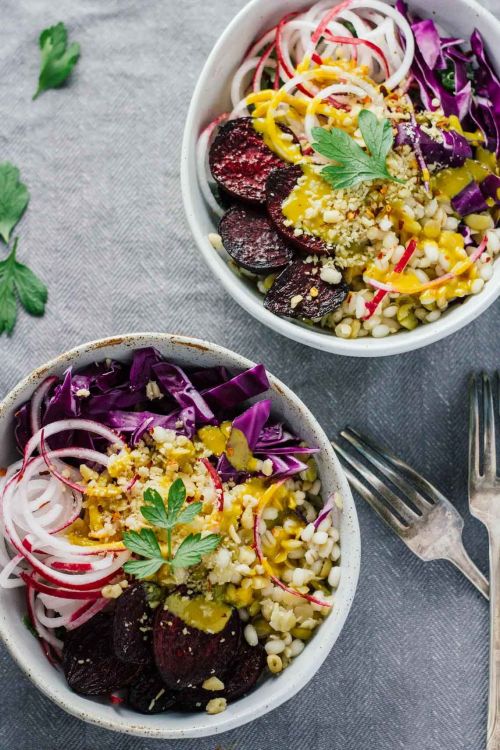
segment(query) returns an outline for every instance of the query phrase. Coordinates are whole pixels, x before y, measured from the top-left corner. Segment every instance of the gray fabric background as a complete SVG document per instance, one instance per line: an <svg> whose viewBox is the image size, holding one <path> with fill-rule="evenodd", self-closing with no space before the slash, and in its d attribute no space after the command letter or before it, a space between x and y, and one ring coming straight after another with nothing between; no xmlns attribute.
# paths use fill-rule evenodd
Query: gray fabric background
<svg viewBox="0 0 500 750"><path fill-rule="evenodd" d="M38 321L21 313L13 338L0 338L0 396L30 370L61 351L90 339L131 331L162 330L205 337L263 362L301 396L332 436L348 422L380 437L439 485L466 516L466 545L484 571L487 564L487 540L481 526L466 514L466 381L470 371L498 366L499 305L493 307L468 329L426 349L394 358L369 361L335 357L287 341L255 322L226 295L200 259L184 219L179 186L179 156L183 122L195 80L214 41L245 0L150 0L59 0L3 0L0 14L0 157L19 166L33 198L19 229L19 253L48 283L51 293L46 316ZM363 545L362 573L354 607L338 643L315 679L284 707L247 726L217 738L169 744L184 750L305 750L480 750L485 744L487 681L487 603L446 563L421 563L358 501ZM162 743L111 734L71 718L36 691L0 647L0 750L150 750ZM37 35L42 28L63 19L82 48L82 57L68 87L31 102L38 71ZM500 0L489 0L500 11Z"/></svg>

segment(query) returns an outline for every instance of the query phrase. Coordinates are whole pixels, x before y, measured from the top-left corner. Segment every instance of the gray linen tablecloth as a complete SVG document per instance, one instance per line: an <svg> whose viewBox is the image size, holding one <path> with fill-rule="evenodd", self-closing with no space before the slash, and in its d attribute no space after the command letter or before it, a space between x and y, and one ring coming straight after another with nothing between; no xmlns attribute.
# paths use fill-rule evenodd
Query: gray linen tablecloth
<svg viewBox="0 0 500 750"><path fill-rule="evenodd" d="M179 153L185 113L197 76L216 38L245 1L103 0L3 0L1 12L0 83L0 158L18 165L33 197L19 229L19 253L48 283L51 292L46 316L39 321L21 314L13 338L0 338L0 396L38 364L79 343L107 335L144 330L168 331L205 337L263 362L301 396L332 436L348 422L380 437L442 488L466 517L465 539L469 549L484 571L487 566L487 539L482 527L468 515L466 506L467 376L471 371L498 366L499 305L493 307L465 330L424 350L397 357L370 361L331 356L288 341L250 319L224 292L202 262L184 220L179 184ZM448 563L421 563L358 500L363 546L361 579L352 612L337 644L314 680L289 703L252 724L217 738L169 743L185 750L305 750L480 750L485 744L488 641L488 604ZM152 750L160 742L116 735L85 724L66 714L31 686L4 649L0 648L0 750ZM68 88L31 100L38 72L37 35L42 28L64 19L83 54Z"/></svg>

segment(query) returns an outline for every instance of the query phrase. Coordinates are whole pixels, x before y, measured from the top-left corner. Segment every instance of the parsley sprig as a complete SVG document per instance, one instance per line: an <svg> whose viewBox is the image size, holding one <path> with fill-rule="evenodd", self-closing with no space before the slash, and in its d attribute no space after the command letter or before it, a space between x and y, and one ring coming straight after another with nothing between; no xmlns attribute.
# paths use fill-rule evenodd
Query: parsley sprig
<svg viewBox="0 0 500 750"><path fill-rule="evenodd" d="M27 266L17 261L16 255L18 241L17 237L9 254L5 259L0 261L0 335L4 333L11 334L15 326L17 315L17 302L18 300L27 312L35 316L43 316L48 295L46 286ZM24 214L30 198L28 189L20 180L19 170L9 162L2 162L0 166L0 236L8 245L12 231Z"/></svg>
<svg viewBox="0 0 500 750"><path fill-rule="evenodd" d="M0 335L5 332L10 335L14 328L17 316L17 298L28 313L35 316L43 316L48 295L46 285L25 265L16 261L17 237L11 251L7 258L0 262Z"/></svg>
<svg viewBox="0 0 500 750"><path fill-rule="evenodd" d="M10 233L19 221L27 207L30 197L28 189L20 180L20 173L18 168L8 162L4 162L0 164L0 235L7 244L10 239Z"/></svg>
<svg viewBox="0 0 500 750"><path fill-rule="evenodd" d="M359 114L358 120L359 128L369 153L362 148L349 134L338 128L327 129L323 128L314 128L312 134L315 141L312 145L315 151L338 164L326 166L321 172L322 177L336 189L351 188L362 182L379 179L384 180L389 180L399 183L403 182L390 174L387 168L386 160L394 142L394 138L390 121L386 119L378 120L374 114L368 110L362 110Z"/></svg>
<svg viewBox="0 0 500 750"><path fill-rule="evenodd" d="M61 22L42 31L39 38L39 44L41 52L41 66L37 90L33 96L34 100L44 91L51 88L59 88L66 80L80 57L80 45L74 42L67 47L68 35L65 24Z"/></svg>
<svg viewBox="0 0 500 750"><path fill-rule="evenodd" d="M143 517L157 528L166 530L168 556L163 554L155 532L150 528L143 528L140 532L132 531L124 533L123 540L126 547L144 559L127 561L124 565L124 571L139 578L145 578L157 572L165 563L174 568L183 568L199 564L203 556L216 549L222 538L217 534L210 534L202 537L200 533L190 534L182 541L174 554L172 554L172 531L176 526L192 522L202 509L202 502L193 502L185 507L186 489L183 481L179 478L173 482L169 490L166 508L160 493L150 488L145 491L143 497L146 504L140 508Z"/></svg>

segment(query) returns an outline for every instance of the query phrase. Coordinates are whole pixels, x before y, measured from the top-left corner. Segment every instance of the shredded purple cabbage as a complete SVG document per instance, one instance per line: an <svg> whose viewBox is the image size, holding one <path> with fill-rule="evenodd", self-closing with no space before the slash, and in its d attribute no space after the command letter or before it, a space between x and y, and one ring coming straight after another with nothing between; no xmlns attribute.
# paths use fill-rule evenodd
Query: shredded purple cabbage
<svg viewBox="0 0 500 750"><path fill-rule="evenodd" d="M260 364L248 370L233 377L229 376L226 381L208 390L202 392L205 400L212 409L224 411L232 408L248 398L251 398L260 394L269 388L269 384L264 366Z"/></svg>
<svg viewBox="0 0 500 750"><path fill-rule="evenodd" d="M173 397L181 409L191 407L194 411L196 418L196 423L200 425L211 424L216 424L217 421L214 414L201 394L193 385L187 375L180 367L163 361L153 365L152 370L153 377L158 383L162 391L167 395Z"/></svg>
<svg viewBox="0 0 500 750"><path fill-rule="evenodd" d="M47 394L41 409L42 426L61 419L80 417L97 420L123 434L132 447L157 426L194 438L199 427L218 424L227 419L244 434L250 449L257 459L272 461L272 477L289 477L308 468L300 458L315 454L319 449L302 445L301 439L289 432L282 423L273 421L271 417L271 401L266 399L247 406L247 400L261 395L270 388L264 365L256 365L243 372L233 374L223 367L188 370L165 361L157 350L151 347L135 351L130 364L109 360L88 366L74 373L69 369ZM59 434L48 439L52 448L71 444L105 449L105 443L85 432ZM19 408L15 416L15 437L21 452L31 436L30 401ZM237 478L238 474L223 454L219 460L223 479Z"/></svg>
<svg viewBox="0 0 500 750"><path fill-rule="evenodd" d="M418 86L418 94L421 102L425 109L434 111L441 105L445 116L456 115L466 130L479 129L483 134L487 148L500 156L500 80L488 57L482 37L477 28L472 34L470 40L470 50L466 51L460 47L465 41L460 39L441 37L433 21L429 19L422 20L409 14L407 4L401 0L397 0L396 8L409 22L415 37L416 46L411 71Z"/></svg>
<svg viewBox="0 0 500 750"><path fill-rule="evenodd" d="M454 168L462 166L468 158L472 158L473 154L471 147L466 138L455 131L448 131L440 130L440 140L436 140L423 131L421 127L408 122L399 124L397 128L397 133L395 142L396 146L407 145L414 149L417 144L428 166L435 165L439 169L450 167Z"/></svg>
<svg viewBox="0 0 500 750"><path fill-rule="evenodd" d="M481 182L480 187L482 193L486 199L492 199L496 205L500 205L500 177L494 174L490 174Z"/></svg>
<svg viewBox="0 0 500 750"><path fill-rule="evenodd" d="M451 202L453 208L459 216L466 216L473 213L479 213L488 210L483 194L479 185L476 181L472 181L453 198Z"/></svg>

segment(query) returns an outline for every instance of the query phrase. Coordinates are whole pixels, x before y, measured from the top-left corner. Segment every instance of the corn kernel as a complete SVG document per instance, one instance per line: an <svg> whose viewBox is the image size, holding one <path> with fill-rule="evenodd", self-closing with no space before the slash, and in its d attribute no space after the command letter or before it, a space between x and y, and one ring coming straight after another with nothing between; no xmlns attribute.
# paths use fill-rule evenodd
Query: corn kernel
<svg viewBox="0 0 500 750"><path fill-rule="evenodd" d="M269 669L272 673L276 674L280 673L283 669L283 664L282 660L279 655L275 654L271 654L267 656L267 664Z"/></svg>

